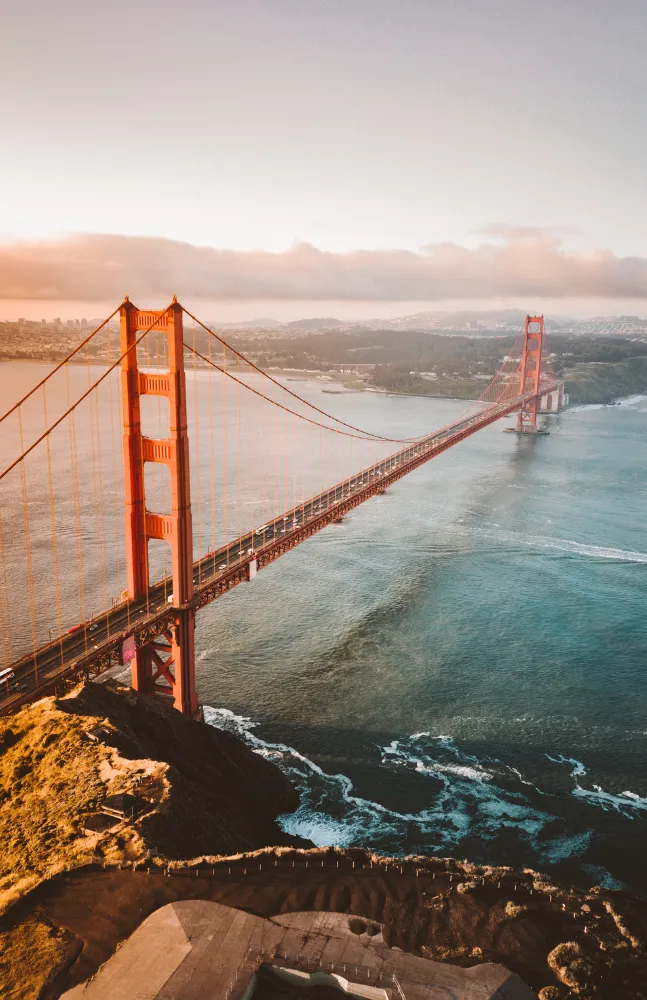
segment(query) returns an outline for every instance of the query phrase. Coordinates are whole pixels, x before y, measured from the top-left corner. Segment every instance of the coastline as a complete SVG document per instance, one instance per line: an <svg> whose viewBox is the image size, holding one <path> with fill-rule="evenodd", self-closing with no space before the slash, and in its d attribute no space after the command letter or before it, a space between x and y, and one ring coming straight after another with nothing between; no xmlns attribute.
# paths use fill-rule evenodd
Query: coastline
<svg viewBox="0 0 647 1000"><path fill-rule="evenodd" d="M587 406L615 406L626 400L647 395L647 358L633 358L634 363L644 361L644 369L639 372L629 372L626 363L608 366L607 372L601 372L598 364L585 371L581 369L563 375L570 398L569 405L559 412L563 413ZM323 392L330 395L344 395L348 393L360 393L368 391L376 395L446 400L454 400L470 404L478 401L479 395L468 396L451 393L426 393L392 390L366 384L364 380L351 378L333 371L311 371L270 367L263 371L285 382L311 382L321 387ZM0 364L35 364L43 366L56 366L61 359L54 360L37 357L0 357ZM109 364L108 359L73 359L69 363L76 366L105 368ZM156 365L144 364L143 368L156 370ZM208 371L207 366L200 365L197 371ZM344 386L342 390L332 389L334 385ZM545 413L541 416L555 416L555 413ZM481 382L474 389L481 389Z"/></svg>
<svg viewBox="0 0 647 1000"><path fill-rule="evenodd" d="M284 795L283 807L296 807L295 789L271 760L251 751L237 735L169 713L124 686L88 682L63 699L46 699L16 714L0 731L8 757L24 760L26 750L33 758L32 771L23 771L21 797L37 795L50 780L61 782L60 768L53 769L62 742L85 758L85 791L59 801L56 842L40 830L36 817L31 819L32 837L40 839L41 875L35 882L17 881L0 925L0 993L25 1000L51 1000L91 979L150 914L180 899L219 902L269 918L274 914L324 912L358 916L380 923L386 947L432 962L469 969L493 963L515 973L543 1000L566 997L562 986L576 987L579 995L618 1000L635 996L636 985L647 981L647 903L631 895L599 886L575 888L530 868L470 863L437 853L395 856L382 855L368 844L352 848L318 847L280 835L272 820L280 806L267 781ZM250 807L266 814L259 847L250 845ZM226 771L235 763L229 788L211 788L204 767ZM140 805L113 819L128 797ZM112 817L100 813L100 804L108 791ZM223 851L222 821L234 839ZM59 726L59 742L50 746L53 723ZM84 734L97 732L96 723L102 723L101 737L89 740ZM180 735L183 753L179 756L171 747ZM28 831L25 814L17 832ZM207 818L209 829L198 829Z"/></svg>

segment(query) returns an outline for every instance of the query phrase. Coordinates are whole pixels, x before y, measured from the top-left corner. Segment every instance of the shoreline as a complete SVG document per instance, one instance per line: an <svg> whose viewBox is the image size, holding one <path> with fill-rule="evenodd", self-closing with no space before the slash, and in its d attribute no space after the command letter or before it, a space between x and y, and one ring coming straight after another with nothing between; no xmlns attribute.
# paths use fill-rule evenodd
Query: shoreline
<svg viewBox="0 0 647 1000"><path fill-rule="evenodd" d="M428 399L433 400L449 400L471 404L479 402L479 397L458 396L450 394L418 393L385 389L356 383L348 385L349 380L331 372L308 372L291 369L269 368L262 370L267 374L281 379L286 382L311 382L320 386L325 393L325 385L344 385L344 390L331 389L325 394L340 395L363 393L368 391L372 394L392 397ZM647 396L647 385L625 394L603 398L592 399L585 402L571 402L560 411L547 411L538 415L545 416L555 416L567 412L572 412L592 407L609 407L621 405L629 400L639 401ZM0 365L27 364L53 367L60 363L60 359L50 360L34 357L0 357ZM69 364L80 367L91 367L104 368L108 366L108 360L88 359L72 359ZM156 365L143 364L142 369L158 370ZM198 371L209 371L208 367L203 365L198 367ZM325 380L321 375L328 376Z"/></svg>
<svg viewBox="0 0 647 1000"><path fill-rule="evenodd" d="M40 877L27 884L20 876L25 854L16 843L16 860L8 869L15 891L5 901L0 930L0 994L51 1000L91 979L153 912L183 899L220 903L270 919L281 913L338 913L379 923L386 947L442 965L468 969L493 962L516 974L544 1000L567 996L554 990L577 980L579 992L606 1000L625 1000L646 977L647 904L637 896L593 885L581 889L530 867L475 863L437 853L389 856L367 845L355 847L312 847L310 841L279 836L276 827L268 823L254 846L245 827L269 778L293 800L287 807L297 808L296 790L274 763L251 751L238 736L173 714L120 685L108 687L90 681L63 698L49 698L13 716L5 754L20 761L29 747L45 749L32 771L23 774L21 795L41 795L43 783L59 786L60 741L85 759L85 783L77 778L65 801L59 801L59 844L52 844L32 815L24 815L40 845ZM223 796L202 773L206 759L224 771L237 759L235 781ZM98 810L104 800L123 810L125 799L134 804L131 811L107 817ZM209 832L198 829L209 812L204 795L216 796ZM269 819L281 805L269 789L264 807ZM220 820L227 816L232 836L222 841ZM100 739L88 739L86 734L99 724L103 727ZM84 830L85 850L69 852ZM55 719L60 736L59 742L48 740ZM241 780L252 797L240 797Z"/></svg>

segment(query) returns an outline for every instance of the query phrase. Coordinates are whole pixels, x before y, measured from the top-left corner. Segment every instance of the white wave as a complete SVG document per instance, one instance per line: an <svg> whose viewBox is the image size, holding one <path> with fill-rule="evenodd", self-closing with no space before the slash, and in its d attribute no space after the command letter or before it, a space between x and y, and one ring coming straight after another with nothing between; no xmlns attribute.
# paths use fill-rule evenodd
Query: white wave
<svg viewBox="0 0 647 1000"><path fill-rule="evenodd" d="M523 776L519 770L511 765L506 765L508 770L515 775L519 782L532 788L537 794L543 795L546 794L542 791L532 782L523 777ZM521 720L513 720L516 722L523 721Z"/></svg>
<svg viewBox="0 0 647 1000"><path fill-rule="evenodd" d="M547 759L555 763L563 763L572 765L572 776L576 778L581 775L586 774L586 766L579 760L561 755L554 757L546 753L545 755Z"/></svg>
<svg viewBox="0 0 647 1000"><path fill-rule="evenodd" d="M578 779L587 774L587 769L581 761L560 755L553 757L547 754L547 758L555 763L569 765L574 782L574 787L571 794L593 806L601 808L606 811L614 810L627 818L633 819L642 812L647 812L647 799L631 791L624 791L618 794L607 792L598 785L593 784L592 788L586 788L581 785Z"/></svg>
<svg viewBox="0 0 647 1000"><path fill-rule="evenodd" d="M570 406L566 412L567 414L608 408L611 404L597 403L599 404L583 404L571 407Z"/></svg>
<svg viewBox="0 0 647 1000"><path fill-rule="evenodd" d="M612 547L581 543L572 540L556 538L551 536L537 536L505 531L497 532L496 537L508 542L522 544L530 547L550 549L591 558L606 559L629 562L647 563L647 553L640 552ZM494 536L493 532L483 532L484 535Z"/></svg>
<svg viewBox="0 0 647 1000"><path fill-rule="evenodd" d="M354 794L352 780L344 774L330 774L294 748L283 744L264 741L253 732L257 725L248 717L236 714L227 709L204 707L206 722L240 736L251 749L278 764L300 792L300 804L295 813L280 817L279 822L285 832L307 838L319 846L340 846L369 845L395 854L414 849L424 852L453 852L466 837L476 837L483 841L494 840L504 828L516 829L545 862L567 856L570 842L562 826L550 839L544 836L544 828L556 829L560 822L557 817L532 807L523 793L500 788L495 781L496 773L475 758L458 748L451 737L421 732L381 747L381 765L386 768L407 768L424 778L434 779L429 791L429 802L417 813L404 813ZM581 853L584 834L571 838L572 853Z"/></svg>
<svg viewBox="0 0 647 1000"><path fill-rule="evenodd" d="M626 407L632 406L647 400L647 394L635 394L616 400L615 406Z"/></svg>
<svg viewBox="0 0 647 1000"><path fill-rule="evenodd" d="M552 842L544 847L544 857L551 863L555 864L573 857L583 855L589 847L593 836L593 830L588 830L581 833L554 838Z"/></svg>
<svg viewBox="0 0 647 1000"><path fill-rule="evenodd" d="M647 395L642 394L634 394L620 398L611 403L583 404L569 407L566 414L602 409L621 407L629 407L647 400Z"/></svg>
<svg viewBox="0 0 647 1000"><path fill-rule="evenodd" d="M253 750L278 764L300 792L300 803L295 813L278 818L283 831L308 839L318 846L371 846L394 855L414 848L421 852L454 852L466 837L492 841L506 828L517 830L544 864L550 865L585 854L593 835L591 830L569 832L557 816L532 806L523 792L498 787L494 760L487 765L461 750L450 736L421 732L379 748L383 768L407 768L420 777L433 779L429 802L417 813L404 813L354 794L352 781L347 775L326 773L320 766L289 745L264 741L253 732L258 724L229 710L205 707L205 720L213 725L237 734ZM545 755L551 762L568 766L575 785L570 794L591 806L614 811L628 819L647 812L647 800L629 790L615 795L595 785L586 789L579 781L588 773L585 764L576 758ZM615 883L611 875L591 869L599 885ZM532 785L514 768L506 766L505 770L518 776L520 785Z"/></svg>
<svg viewBox="0 0 647 1000"><path fill-rule="evenodd" d="M618 795L604 791L600 786L594 784L592 789L586 789L578 787L573 791L573 795L583 799L594 805L598 805L606 810L612 809L633 819L632 810L647 811L647 800L629 791L623 791Z"/></svg>
<svg viewBox="0 0 647 1000"><path fill-rule="evenodd" d="M444 763L437 760L425 761L400 750L400 741L395 740L386 747L382 747L382 751L385 757L392 756L397 762L398 758L408 764L413 764L417 772L432 774L452 774L479 782L489 781L492 775L471 758L474 763ZM432 737L427 733L411 735L410 739L413 743L423 737L428 737L436 741L439 745L443 745L453 753L458 754L452 739L446 736Z"/></svg>
<svg viewBox="0 0 647 1000"><path fill-rule="evenodd" d="M627 884L614 878L605 868L584 863L580 868L595 879L595 884L607 889L618 890L628 889Z"/></svg>

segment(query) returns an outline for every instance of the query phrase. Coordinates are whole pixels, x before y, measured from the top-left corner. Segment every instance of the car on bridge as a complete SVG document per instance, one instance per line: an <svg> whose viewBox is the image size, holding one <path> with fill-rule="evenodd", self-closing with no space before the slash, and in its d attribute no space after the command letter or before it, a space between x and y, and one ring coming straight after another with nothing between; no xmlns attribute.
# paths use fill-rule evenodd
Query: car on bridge
<svg viewBox="0 0 647 1000"><path fill-rule="evenodd" d="M7 691L9 690L9 683L15 676L14 672L9 668L5 668L0 671L0 684L5 684Z"/></svg>

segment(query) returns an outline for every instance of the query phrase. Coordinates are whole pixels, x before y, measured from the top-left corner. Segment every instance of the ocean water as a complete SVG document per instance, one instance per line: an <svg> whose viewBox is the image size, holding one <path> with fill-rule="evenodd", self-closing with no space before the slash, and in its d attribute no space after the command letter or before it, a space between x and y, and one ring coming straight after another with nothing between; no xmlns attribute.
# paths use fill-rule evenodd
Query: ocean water
<svg viewBox="0 0 647 1000"><path fill-rule="evenodd" d="M281 821L284 829L324 845L367 845L388 854L435 852L478 862L529 866L584 885L601 884L647 892L647 498L647 398L639 395L614 406L577 407L549 420L550 436L527 441L494 426L450 450L282 559L211 607L199 622L197 678L208 722L240 734L253 748L281 766L301 791L301 808ZM377 418L377 406L397 412L400 428L439 425L462 411L461 402L394 397L368 400L365 396L333 397L338 414L359 419L363 405Z"/></svg>
<svg viewBox="0 0 647 1000"><path fill-rule="evenodd" d="M298 812L280 819L284 829L323 845L365 845L390 854L433 852L479 862L529 866L584 885L624 886L647 894L647 446L647 396L635 396L616 405L579 407L546 420L551 435L531 440L503 433L504 420L462 442L265 569L258 576L200 612L197 629L197 684L208 722L232 730L286 771L302 793ZM205 550L264 520L273 503L284 509L310 484L306 474L282 493L288 450L300 444L291 420L280 433L263 419L263 405L213 392L207 373L194 373L191 409L194 535ZM122 485L117 377L92 412L79 411L76 425L80 508L76 517L69 487L69 434L51 437L53 471L62 629L109 604L123 587ZM4 551L12 647L3 649L6 661L28 649L35 628L41 642L56 620L47 465L42 450L33 454L27 477L37 620L32 628L24 569L24 521L19 474L0 482ZM291 387L351 424L404 437L429 432L463 413L464 402L362 393L326 395L314 380ZM276 449L261 479L269 496L256 495L248 484L258 464L226 470L207 453L209 435L194 433L210 407L215 408L218 428L250 443L250 455ZM48 366L0 364L2 410L42 377ZM70 386L54 384L47 397L50 420L99 373L80 366L69 371ZM43 403L35 399L23 422L26 442L42 429ZM0 441L0 459L10 459L19 443L19 428L6 422ZM85 584L80 596L74 570L84 547ZM333 457L332 472L351 459L346 453ZM96 489L97 470L103 470L103 492ZM315 473L318 452L308 455Z"/></svg>

